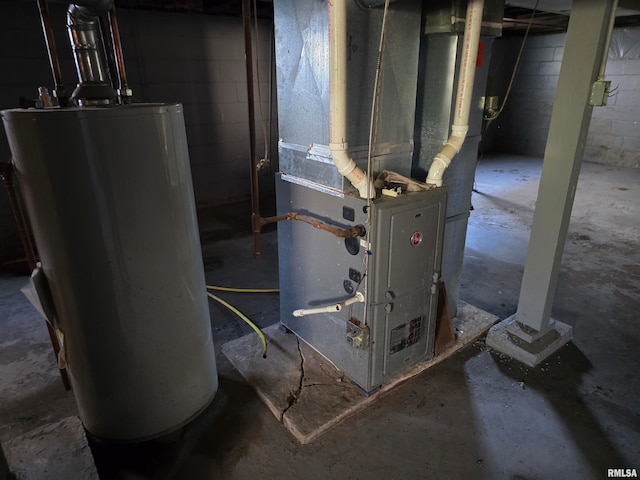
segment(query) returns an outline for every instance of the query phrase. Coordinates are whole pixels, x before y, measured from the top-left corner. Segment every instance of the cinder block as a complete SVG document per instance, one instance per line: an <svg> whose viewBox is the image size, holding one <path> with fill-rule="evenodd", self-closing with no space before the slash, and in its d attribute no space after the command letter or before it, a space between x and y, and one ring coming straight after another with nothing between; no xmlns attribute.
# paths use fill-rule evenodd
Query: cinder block
<svg viewBox="0 0 640 480"><path fill-rule="evenodd" d="M522 63L518 74L519 79L522 77L530 75L540 75L540 70L543 63L541 62L529 62L525 63Z"/></svg>
<svg viewBox="0 0 640 480"><path fill-rule="evenodd" d="M589 130L589 133L600 134L607 134L611 133L612 129L612 125L613 121L609 119L600 118L594 114L601 109L594 109Z"/></svg>
<svg viewBox="0 0 640 480"><path fill-rule="evenodd" d="M234 41L230 39L219 39L215 41L206 41L207 58L218 60L244 60L245 56L244 46L243 42Z"/></svg>
<svg viewBox="0 0 640 480"><path fill-rule="evenodd" d="M634 109L637 109L637 114L640 114L640 107L633 107L629 108L628 106L612 105L608 104L607 106L593 109L593 114L603 119L620 120L627 120L631 119L634 113Z"/></svg>
<svg viewBox="0 0 640 480"><path fill-rule="evenodd" d="M640 136L623 136L622 149L629 151L635 151L640 153Z"/></svg>
<svg viewBox="0 0 640 480"><path fill-rule="evenodd" d="M623 149L618 151L608 151L606 156L605 163L610 165L614 165L635 168L640 168L640 151L636 150L627 150Z"/></svg>
<svg viewBox="0 0 640 480"><path fill-rule="evenodd" d="M589 144L585 146L584 156L584 160L596 163L605 163L607 154L610 151L605 147L590 145Z"/></svg>
<svg viewBox="0 0 640 480"><path fill-rule="evenodd" d="M614 96L615 92L630 91L635 91L640 96L640 74L632 75L628 75L606 75L606 80L611 81L611 90L614 90Z"/></svg>
<svg viewBox="0 0 640 480"><path fill-rule="evenodd" d="M563 58L564 50L564 46L560 47L555 47L554 49L553 60L556 61L561 62Z"/></svg>
<svg viewBox="0 0 640 480"><path fill-rule="evenodd" d="M534 36L528 36L526 45L524 49L535 48L539 48L545 46L545 40L543 35L536 35ZM519 36L518 38L513 38L513 42L518 44L518 49L522 40Z"/></svg>
<svg viewBox="0 0 640 480"><path fill-rule="evenodd" d="M640 137L640 119L638 120L623 120L619 121L615 120L612 123L612 133L623 136L628 137Z"/></svg>
<svg viewBox="0 0 640 480"><path fill-rule="evenodd" d="M553 61L555 47L541 47L539 48L525 48L522 61L525 62L546 62Z"/></svg>
<svg viewBox="0 0 640 480"><path fill-rule="evenodd" d="M595 146L605 147L612 149L618 149L622 148L623 144L623 136L619 135L607 134L590 134L588 140L588 144Z"/></svg>
<svg viewBox="0 0 640 480"><path fill-rule="evenodd" d="M224 40L238 42L243 42L243 24L241 18L227 17L221 17L207 16L210 18L206 23L207 28L202 32L203 38L209 41ZM260 27L264 24L259 22L259 23Z"/></svg>
<svg viewBox="0 0 640 480"><path fill-rule="evenodd" d="M246 62L242 59L233 59L231 60L225 60L217 61L216 64L219 65L219 69L220 81L237 82L246 82Z"/></svg>
<svg viewBox="0 0 640 480"><path fill-rule="evenodd" d="M624 62L620 60L613 60L609 59L607 62L605 71L606 75L622 75L623 73Z"/></svg>
<svg viewBox="0 0 640 480"><path fill-rule="evenodd" d="M540 66L539 75L545 75L554 76L559 75L561 66L561 62L545 62Z"/></svg>
<svg viewBox="0 0 640 480"><path fill-rule="evenodd" d="M621 106L640 106L640 92L635 92L623 91L616 94L616 105Z"/></svg>
<svg viewBox="0 0 640 480"><path fill-rule="evenodd" d="M209 81L208 70L204 61L200 60L188 60L176 58L158 59L153 58L144 62L145 77L152 80L155 83L192 83L196 82L200 83Z"/></svg>
<svg viewBox="0 0 640 480"><path fill-rule="evenodd" d="M640 75L640 59L629 59L623 61L623 73L626 75Z"/></svg>
<svg viewBox="0 0 640 480"><path fill-rule="evenodd" d="M550 34L542 36L543 40L543 45L549 47L564 47L566 40L566 33L560 33L558 34Z"/></svg>

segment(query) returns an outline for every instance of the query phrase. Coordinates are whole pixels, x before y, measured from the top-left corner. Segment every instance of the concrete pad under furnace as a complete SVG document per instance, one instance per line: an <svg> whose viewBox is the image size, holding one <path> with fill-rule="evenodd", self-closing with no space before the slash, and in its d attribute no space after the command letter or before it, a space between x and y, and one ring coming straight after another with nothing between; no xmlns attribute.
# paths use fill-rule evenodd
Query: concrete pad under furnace
<svg viewBox="0 0 640 480"><path fill-rule="evenodd" d="M456 335L456 343L431 360L417 365L387 384L383 384L379 390L367 397L363 396L344 374L325 358L293 334L285 332L277 322L263 330L269 346L268 358L263 359L261 342L255 334L250 334L223 344L222 351L269 409L300 443L308 444L350 416L360 411L397 386L452 355L484 334L500 318L460 301L457 316L452 322Z"/></svg>

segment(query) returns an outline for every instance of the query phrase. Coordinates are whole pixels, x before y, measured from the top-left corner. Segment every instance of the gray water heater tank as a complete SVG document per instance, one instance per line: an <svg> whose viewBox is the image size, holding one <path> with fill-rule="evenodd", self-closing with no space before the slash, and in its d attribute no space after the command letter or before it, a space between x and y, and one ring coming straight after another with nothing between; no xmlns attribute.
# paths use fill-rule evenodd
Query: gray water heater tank
<svg viewBox="0 0 640 480"><path fill-rule="evenodd" d="M108 108L28 109L1 112L42 265L57 311L56 326L63 335L68 368L81 419L88 431L96 437L111 440L143 440L163 435L185 424L203 410L215 396L218 383L182 108L179 104L138 104Z"/></svg>

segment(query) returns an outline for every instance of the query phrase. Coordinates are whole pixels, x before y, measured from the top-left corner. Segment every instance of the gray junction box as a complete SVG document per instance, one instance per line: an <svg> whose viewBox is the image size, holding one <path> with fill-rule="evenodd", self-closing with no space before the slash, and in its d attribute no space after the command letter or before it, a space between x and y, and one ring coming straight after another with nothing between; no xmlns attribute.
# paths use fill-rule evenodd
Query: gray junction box
<svg viewBox="0 0 640 480"><path fill-rule="evenodd" d="M446 186L436 189L392 197L382 196L371 203L371 230L367 236L345 240L301 222L290 221L278 223L278 234L282 324L332 362L366 392L373 391L384 382L404 372L408 368L433 356L439 280L447 194ZM279 215L295 211L339 228L367 225L367 200L281 173L277 179L277 206ZM365 293L365 302L344 307L341 311L294 317L293 310L319 307L339 303L353 297L356 291Z"/></svg>

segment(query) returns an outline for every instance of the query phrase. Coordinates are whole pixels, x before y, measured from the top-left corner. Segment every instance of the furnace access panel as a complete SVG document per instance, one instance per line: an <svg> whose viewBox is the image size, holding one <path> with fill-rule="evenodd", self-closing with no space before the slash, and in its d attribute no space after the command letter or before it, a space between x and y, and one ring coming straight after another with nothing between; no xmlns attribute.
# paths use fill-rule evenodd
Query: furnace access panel
<svg viewBox="0 0 640 480"><path fill-rule="evenodd" d="M278 223L278 234L282 324L332 362L366 392L373 391L387 380L402 373L417 363L427 360L433 356L438 291L446 201L446 187L426 191L376 199L371 206L371 230L367 236L344 240L303 222L287 221ZM367 224L367 201L362 199L323 188L295 177L280 175L277 179L277 206L279 215L296 211L340 229ZM353 297L358 290L365 295L365 302L344 307L341 311L297 317L292 316L293 310L313 308L338 303Z"/></svg>

